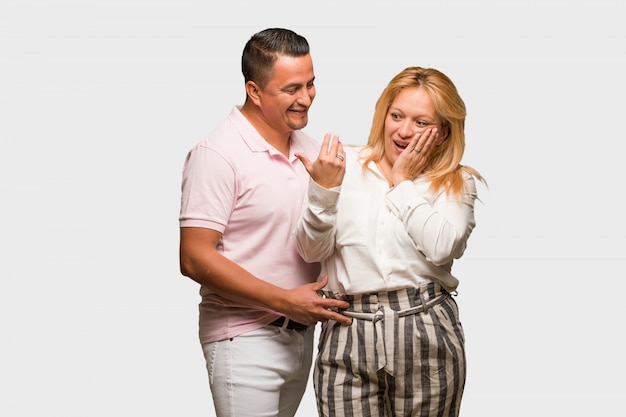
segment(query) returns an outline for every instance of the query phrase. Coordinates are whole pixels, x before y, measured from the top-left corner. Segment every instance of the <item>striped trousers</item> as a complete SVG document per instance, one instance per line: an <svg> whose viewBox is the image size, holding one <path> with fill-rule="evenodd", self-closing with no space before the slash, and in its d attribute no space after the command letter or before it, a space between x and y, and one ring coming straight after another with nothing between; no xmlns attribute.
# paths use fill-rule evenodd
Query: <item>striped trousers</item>
<svg viewBox="0 0 626 417"><path fill-rule="evenodd" d="M326 417L405 417L409 416L432 417L458 417L466 376L466 366L463 329L459 320L457 304L446 290L436 283L430 283L420 287L368 294L343 295L324 292L325 296L349 301L352 305L342 313L354 319L350 327L331 320L322 325L313 377L319 415Z"/></svg>

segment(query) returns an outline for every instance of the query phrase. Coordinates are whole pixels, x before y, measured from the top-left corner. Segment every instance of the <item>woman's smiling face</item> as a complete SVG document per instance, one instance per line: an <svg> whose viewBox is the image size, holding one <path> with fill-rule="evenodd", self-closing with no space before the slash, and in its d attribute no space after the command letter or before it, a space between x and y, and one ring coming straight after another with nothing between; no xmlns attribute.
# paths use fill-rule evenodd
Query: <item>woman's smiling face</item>
<svg viewBox="0 0 626 417"><path fill-rule="evenodd" d="M429 95L424 88L418 87L410 87L402 90L394 100L389 109L385 120L384 133L384 155L383 159L389 167L393 166L399 155L406 147L415 135L424 131L429 128L441 128L441 121L435 110L434 105Z"/></svg>

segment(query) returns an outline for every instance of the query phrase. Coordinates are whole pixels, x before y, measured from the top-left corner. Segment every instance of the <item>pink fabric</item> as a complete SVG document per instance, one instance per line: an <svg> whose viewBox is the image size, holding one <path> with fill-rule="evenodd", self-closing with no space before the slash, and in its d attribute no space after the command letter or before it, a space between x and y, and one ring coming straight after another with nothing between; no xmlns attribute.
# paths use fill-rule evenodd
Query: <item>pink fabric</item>
<svg viewBox="0 0 626 417"><path fill-rule="evenodd" d="M310 175L293 153L304 153L312 160L316 159L320 144L300 130L293 133L289 160L265 141L235 106L226 120L203 140L191 149L184 163L179 227L201 227L213 229L222 233L222 239L217 249L228 258L259 278L284 288L291 288L317 280L319 265L305 263L296 250L293 231L301 214ZM276 318L275 313L233 302L201 287L200 322L199 334L201 343L223 340L261 327Z"/></svg>

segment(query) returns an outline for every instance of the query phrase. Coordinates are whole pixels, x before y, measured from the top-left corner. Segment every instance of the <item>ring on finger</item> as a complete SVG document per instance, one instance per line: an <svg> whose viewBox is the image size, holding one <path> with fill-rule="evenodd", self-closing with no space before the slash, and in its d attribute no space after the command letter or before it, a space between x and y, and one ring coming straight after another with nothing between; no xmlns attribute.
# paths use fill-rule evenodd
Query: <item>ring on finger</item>
<svg viewBox="0 0 626 417"><path fill-rule="evenodd" d="M413 150L414 151L418 153L422 150L416 147L414 147Z"/></svg>
<svg viewBox="0 0 626 417"><path fill-rule="evenodd" d="M345 158L344 157L342 154L338 153L336 156L338 158L342 161L344 161Z"/></svg>

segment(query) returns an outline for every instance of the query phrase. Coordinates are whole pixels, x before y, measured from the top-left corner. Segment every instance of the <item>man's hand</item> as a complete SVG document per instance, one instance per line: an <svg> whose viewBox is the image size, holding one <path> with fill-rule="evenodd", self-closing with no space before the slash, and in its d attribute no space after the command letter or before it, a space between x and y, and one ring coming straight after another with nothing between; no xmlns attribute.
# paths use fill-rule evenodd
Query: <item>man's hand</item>
<svg viewBox="0 0 626 417"><path fill-rule="evenodd" d="M310 284L306 284L291 290L287 290L287 300L289 300L289 304L281 308L281 312L290 319L310 326L315 325L317 321L324 322L331 319L347 325L351 325L352 319L333 310L341 309L345 309L349 307L349 302L330 298L325 298L319 295L318 291L324 288L329 278L325 275L320 281Z"/></svg>

